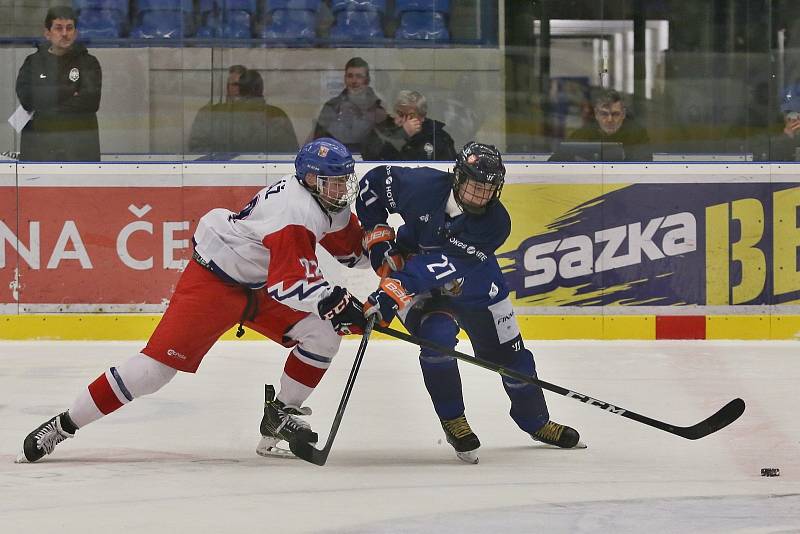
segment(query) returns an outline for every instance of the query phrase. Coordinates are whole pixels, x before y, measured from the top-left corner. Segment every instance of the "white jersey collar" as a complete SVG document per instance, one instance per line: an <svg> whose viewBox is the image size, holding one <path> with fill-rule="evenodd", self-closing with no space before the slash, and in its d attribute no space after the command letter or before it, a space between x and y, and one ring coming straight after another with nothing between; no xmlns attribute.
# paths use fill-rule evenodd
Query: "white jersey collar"
<svg viewBox="0 0 800 534"><path fill-rule="evenodd" d="M446 214L452 218L454 218L464 213L462 209L458 204L455 199L453 190L451 190L447 201L446 208Z"/></svg>

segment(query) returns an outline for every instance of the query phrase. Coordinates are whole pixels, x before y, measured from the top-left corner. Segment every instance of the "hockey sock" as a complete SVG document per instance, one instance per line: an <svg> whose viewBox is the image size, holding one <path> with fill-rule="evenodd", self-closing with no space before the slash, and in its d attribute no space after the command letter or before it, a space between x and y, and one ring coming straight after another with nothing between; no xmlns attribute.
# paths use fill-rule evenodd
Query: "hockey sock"
<svg viewBox="0 0 800 534"><path fill-rule="evenodd" d="M456 359L425 348L421 348L419 359L426 387L432 400L436 413L441 420L449 420L463 415L465 410L462 392L462 385ZM432 313L423 317L416 335L423 338L444 346L454 348L457 343L457 334L459 329L452 317L444 313Z"/></svg>
<svg viewBox="0 0 800 534"><path fill-rule="evenodd" d="M84 390L79 394L68 411L70 417L78 428L82 427L118 409L138 397L155 392L172 379L177 371L143 354L137 354L124 362L118 367L112 367L97 378Z"/></svg>
<svg viewBox="0 0 800 534"><path fill-rule="evenodd" d="M510 416L522 430L528 433L533 433L549 420L549 414L542 389L535 385L517 381L507 377L502 377L503 385L507 394L511 401ZM527 349L514 353L509 367L515 371L530 376L536 376L533 354Z"/></svg>
<svg viewBox="0 0 800 534"><path fill-rule="evenodd" d="M287 405L300 407L319 383L330 365L332 358L315 354L296 346L290 353L284 367L284 372L280 381L281 387L277 398Z"/></svg>

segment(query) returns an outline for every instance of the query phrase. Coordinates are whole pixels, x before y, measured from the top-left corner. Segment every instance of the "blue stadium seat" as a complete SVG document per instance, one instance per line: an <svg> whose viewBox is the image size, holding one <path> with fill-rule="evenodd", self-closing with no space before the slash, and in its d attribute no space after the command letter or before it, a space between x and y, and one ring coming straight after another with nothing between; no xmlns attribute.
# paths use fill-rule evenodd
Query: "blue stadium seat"
<svg viewBox="0 0 800 534"><path fill-rule="evenodd" d="M222 36L225 38L246 38L248 39L252 37L252 31L257 12L256 0L223 0L223 17Z"/></svg>
<svg viewBox="0 0 800 534"><path fill-rule="evenodd" d="M265 7L265 14L268 21L261 31L261 37L268 41L279 41L308 42L316 38L316 17L320 4L320 0L269 0Z"/></svg>
<svg viewBox="0 0 800 534"><path fill-rule="evenodd" d="M127 28L128 23L129 7L128 0L73 0L73 8L76 12L80 33L83 38L116 38L121 36Z"/></svg>
<svg viewBox="0 0 800 534"><path fill-rule="evenodd" d="M136 26L131 32L130 37L149 39L153 38L166 39L178 39L191 34L191 26L189 22L193 14L193 0L137 0Z"/></svg>
<svg viewBox="0 0 800 534"><path fill-rule="evenodd" d="M363 41L373 39L381 39L385 37L382 22L382 17L386 10L385 0L333 0L331 7L335 20L335 25L331 28L330 39L337 41Z"/></svg>
<svg viewBox="0 0 800 534"><path fill-rule="evenodd" d="M199 25L195 36L198 38L214 38L222 36L222 27L223 17L222 8L216 0L200 0L198 7L199 21Z"/></svg>
<svg viewBox="0 0 800 534"><path fill-rule="evenodd" d="M450 37L447 25L450 12L450 0L396 0L395 11L399 21L399 25L395 37L401 40L431 40L448 41Z"/></svg>

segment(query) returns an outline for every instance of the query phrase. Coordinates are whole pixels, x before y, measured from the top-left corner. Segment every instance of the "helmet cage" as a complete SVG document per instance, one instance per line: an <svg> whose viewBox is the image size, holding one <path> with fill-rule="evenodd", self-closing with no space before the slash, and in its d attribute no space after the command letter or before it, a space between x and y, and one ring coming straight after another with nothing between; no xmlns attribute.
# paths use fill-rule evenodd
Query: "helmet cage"
<svg viewBox="0 0 800 534"><path fill-rule="evenodd" d="M467 213L479 215L484 213L488 207L500 198L504 182L505 170L500 153L494 146L473 142L469 142L457 156L453 177L453 187L454 197L458 205Z"/></svg>
<svg viewBox="0 0 800 534"><path fill-rule="evenodd" d="M310 191L319 201L326 210L332 213L337 213L347 208L355 199L358 193L358 183L355 171L345 175L334 176L316 175L316 183L313 187L308 185Z"/></svg>

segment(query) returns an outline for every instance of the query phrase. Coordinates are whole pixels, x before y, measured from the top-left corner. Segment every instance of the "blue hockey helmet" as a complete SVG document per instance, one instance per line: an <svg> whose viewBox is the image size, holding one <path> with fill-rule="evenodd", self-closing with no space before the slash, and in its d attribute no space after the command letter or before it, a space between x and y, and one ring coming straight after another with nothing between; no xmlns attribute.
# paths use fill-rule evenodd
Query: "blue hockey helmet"
<svg viewBox="0 0 800 534"><path fill-rule="evenodd" d="M499 199L504 182L505 170L500 153L495 146L472 141L466 144L457 155L453 175L453 189L456 202L466 213L478 215L484 213L487 207Z"/></svg>
<svg viewBox="0 0 800 534"><path fill-rule="evenodd" d="M796 112L800 112L800 81L786 87L782 94L782 100L780 109L782 113Z"/></svg>
<svg viewBox="0 0 800 534"><path fill-rule="evenodd" d="M350 152L342 143L330 138L319 138L303 146L298 153L295 160L296 177L318 200L325 210L331 213L342 211L352 203L358 193L358 185L355 173L355 162Z"/></svg>

